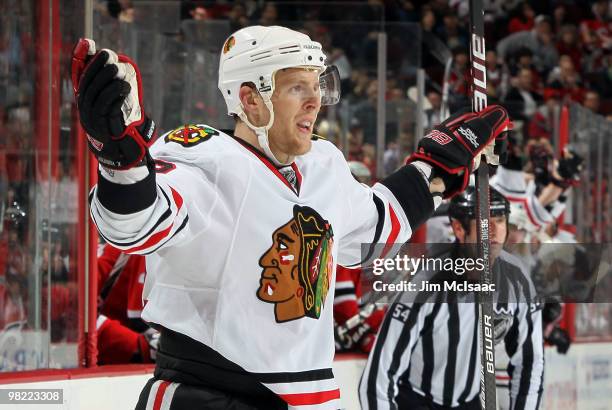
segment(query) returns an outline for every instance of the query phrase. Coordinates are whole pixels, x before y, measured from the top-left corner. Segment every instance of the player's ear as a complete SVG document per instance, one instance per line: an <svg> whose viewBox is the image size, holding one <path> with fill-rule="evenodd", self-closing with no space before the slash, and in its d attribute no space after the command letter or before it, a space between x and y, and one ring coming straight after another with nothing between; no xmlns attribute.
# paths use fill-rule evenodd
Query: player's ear
<svg viewBox="0 0 612 410"><path fill-rule="evenodd" d="M455 219L451 219L451 226L454 234L457 239L460 243L465 243L465 240L466 232L463 226L459 220Z"/></svg>
<svg viewBox="0 0 612 410"><path fill-rule="evenodd" d="M243 108L247 114L253 113L258 110L259 106L262 102L261 98L255 87L252 83L243 83L239 91L239 97L242 104Z"/></svg>
<svg viewBox="0 0 612 410"><path fill-rule="evenodd" d="M239 90L239 96L242 106L242 107L250 122L256 126L262 126L267 124L269 116L267 108L261 96L253 83L244 83Z"/></svg>

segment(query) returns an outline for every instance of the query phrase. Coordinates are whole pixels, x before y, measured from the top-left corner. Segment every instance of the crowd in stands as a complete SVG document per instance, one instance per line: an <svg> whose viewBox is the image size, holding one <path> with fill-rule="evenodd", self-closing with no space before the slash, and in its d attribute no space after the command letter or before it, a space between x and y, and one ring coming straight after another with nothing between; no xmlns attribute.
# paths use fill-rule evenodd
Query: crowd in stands
<svg viewBox="0 0 612 410"><path fill-rule="evenodd" d="M415 83L415 71L405 65L422 66L427 74L426 128L439 122L445 56L452 56L449 103L451 112L470 105L470 78L468 12L468 0L379 0L347 5L342 1L311 4L307 2L227 1L184 1L180 10L182 19L204 20L219 19L230 21L232 30L252 24L272 25L279 24L294 25L322 43L332 62L339 66L343 84L343 101L349 106L347 118L342 118L346 135L327 134L339 144L349 144L347 151L350 160L363 161L374 173L376 166L376 126L378 81L376 75L376 33L382 29L388 32L386 102L387 112L386 141L389 152L385 154L385 170L391 170L401 161L394 152L409 153L414 146L414 108L403 120L395 118L396 101L406 100L407 92ZM521 1L484 0L485 10L487 89L489 101L504 104L517 124L521 142L531 138L551 138L553 107L575 101L602 116L612 115L612 8L607 0L577 1L573 0ZM136 2L128 0L112 0L99 3L99 10L123 21L133 21ZM392 29L397 23L406 24L403 32L393 33ZM420 38L408 29L410 23L420 31ZM405 56L415 49L419 49L420 57ZM352 23L339 31L339 21Z"/></svg>
<svg viewBox="0 0 612 410"><path fill-rule="evenodd" d="M232 31L250 25L291 25L307 33L322 44L332 62L340 68L344 105L334 117L324 110L320 115L317 132L336 142L345 152L349 160L362 163L372 175L376 175L376 151L378 83L376 68L378 31L387 30L387 80L384 94L387 113L384 173L390 173L414 147L414 125L417 115L423 115L426 129L441 122L445 56L453 58L449 82L450 112L470 105L470 78L468 0L371 0L360 3L341 1L312 2L222 1L177 1L180 5L180 20L228 20ZM525 147L530 139L551 139L554 128L552 122L554 108L572 101L594 112L612 120L612 7L609 0L485 0L487 92L490 101L504 104L517 124L518 143ZM35 183L33 125L33 40L22 32L5 29L16 25L4 24L0 29L0 82L4 85L0 94L0 221L0 301L7 317L0 317L0 330L12 323L22 324L26 318L30 272L37 272L44 278L51 278L53 306L51 316L56 329L67 329L51 335L54 341L76 340L75 251L68 244L74 242L71 221L65 220L54 228L59 231L48 244L40 247L38 260L26 251L35 235L32 231L35 213ZM95 12L128 24L137 20L138 0L96 0ZM423 67L427 75L425 113L416 113L414 89L417 66ZM25 2L7 2L5 7L14 7L20 27L33 27L34 13ZM74 187L74 169L60 165L57 178ZM0 20L14 15L6 12Z"/></svg>

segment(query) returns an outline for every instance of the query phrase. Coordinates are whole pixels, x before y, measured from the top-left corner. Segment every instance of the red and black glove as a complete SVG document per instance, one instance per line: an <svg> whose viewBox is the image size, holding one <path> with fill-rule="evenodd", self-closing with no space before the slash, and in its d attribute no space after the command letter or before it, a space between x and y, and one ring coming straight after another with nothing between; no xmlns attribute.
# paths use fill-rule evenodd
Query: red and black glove
<svg viewBox="0 0 612 410"><path fill-rule="evenodd" d="M73 50L72 65L72 81L81 123L87 133L88 147L103 166L112 169L127 169L148 163L148 149L155 137L155 123L145 115L142 102L142 82L140 72L136 64L127 57L106 49L96 53L94 41L87 39L80 39Z"/></svg>
<svg viewBox="0 0 612 410"><path fill-rule="evenodd" d="M505 109L498 105L492 105L477 113L466 113L453 115L436 127L419 142L418 150L408 158L407 163L419 161L425 162L434 168L430 178L439 177L444 181L446 188L443 195L444 198L449 198L463 191L469 183L469 176L478 166L480 159L480 155L487 146L494 145L494 153L503 160L502 155L506 153L507 145L507 130L512 129L512 124Z"/></svg>
<svg viewBox="0 0 612 410"><path fill-rule="evenodd" d="M580 175L582 168L583 158L576 152L570 148L568 148L563 151L562 157L558 160L557 173L560 179L556 178L555 174L552 182L556 185L564 189L566 189L572 186L577 186L580 181Z"/></svg>
<svg viewBox="0 0 612 410"><path fill-rule="evenodd" d="M553 169L554 158L550 147L542 144L532 144L529 148L529 159L531 163L536 185L538 188L538 192L543 187L547 185L551 182Z"/></svg>

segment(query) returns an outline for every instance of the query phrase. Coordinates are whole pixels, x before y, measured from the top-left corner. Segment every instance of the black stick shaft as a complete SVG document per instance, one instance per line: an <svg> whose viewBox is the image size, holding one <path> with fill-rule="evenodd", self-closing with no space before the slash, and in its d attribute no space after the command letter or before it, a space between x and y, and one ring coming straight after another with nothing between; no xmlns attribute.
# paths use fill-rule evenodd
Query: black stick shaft
<svg viewBox="0 0 612 410"><path fill-rule="evenodd" d="M493 325L494 321L493 295L489 293L479 293L479 300L480 307L479 312L481 357L481 380L480 397L482 410L497 410L496 395L495 364ZM470 0L470 17L472 80L472 108L475 113L487 107L486 84L484 20L483 0ZM492 284L492 275L490 261L489 220L490 212L489 183L488 167L485 155L482 155L481 162L476 174L477 202L478 255L484 262L484 268L479 279L482 284Z"/></svg>

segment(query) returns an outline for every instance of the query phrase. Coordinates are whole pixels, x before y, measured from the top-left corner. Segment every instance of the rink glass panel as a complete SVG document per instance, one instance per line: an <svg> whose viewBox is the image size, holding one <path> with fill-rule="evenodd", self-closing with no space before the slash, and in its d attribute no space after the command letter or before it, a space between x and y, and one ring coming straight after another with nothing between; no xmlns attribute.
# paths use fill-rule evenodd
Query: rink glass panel
<svg viewBox="0 0 612 410"><path fill-rule="evenodd" d="M570 143L585 159L580 185L573 191L568 209L569 215L576 225L578 241L584 243L612 243L612 190L610 186L612 179L612 129L610 121L578 104L572 103L569 107ZM600 303L602 304L577 304L575 314L575 335L578 340L589 341L605 339L612 340L612 304ZM603 263L599 270L598 285L612 293L611 267Z"/></svg>
<svg viewBox="0 0 612 410"><path fill-rule="evenodd" d="M0 2L0 176L0 372L53 368L77 367L78 316L77 257L77 185L73 103L69 74L71 48L75 38L82 32L83 4L76 0L30 1L7 0Z"/></svg>

